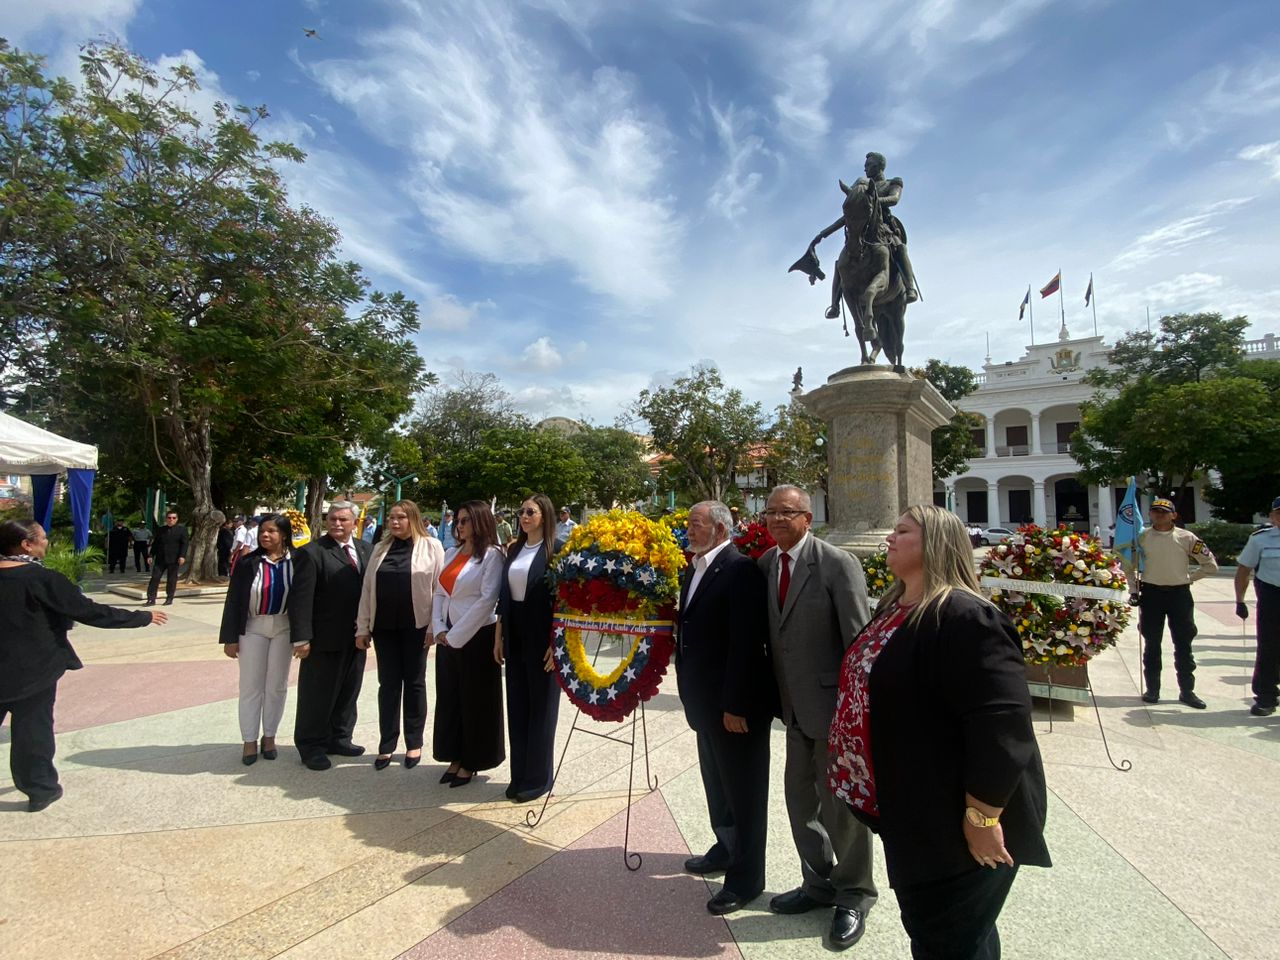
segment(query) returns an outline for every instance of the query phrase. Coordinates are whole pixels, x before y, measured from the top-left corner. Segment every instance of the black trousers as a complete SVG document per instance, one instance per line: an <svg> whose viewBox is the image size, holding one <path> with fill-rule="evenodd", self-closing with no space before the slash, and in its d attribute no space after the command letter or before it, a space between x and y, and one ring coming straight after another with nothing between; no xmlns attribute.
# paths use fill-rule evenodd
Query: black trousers
<svg viewBox="0 0 1280 960"><path fill-rule="evenodd" d="M423 645L425 630L416 627L411 629L387 630L374 629L372 638L375 646L379 691L378 696L380 733L379 754L388 755L395 751L401 734L401 708L403 699L403 731L406 750L421 749L427 708L425 675L427 652Z"/></svg>
<svg viewBox="0 0 1280 960"><path fill-rule="evenodd" d="M134 541L133 546L133 553L136 572L150 571L151 568L149 560L149 546L148 542L142 541Z"/></svg>
<svg viewBox="0 0 1280 960"><path fill-rule="evenodd" d="M1257 705L1264 707L1276 707L1280 701L1280 588L1255 578L1257 643L1257 651L1252 680L1252 690Z"/></svg>
<svg viewBox="0 0 1280 960"><path fill-rule="evenodd" d="M109 573L115 573L118 565L120 574L125 572L128 558L128 546L118 549L114 549L109 552Z"/></svg>
<svg viewBox="0 0 1280 960"><path fill-rule="evenodd" d="M560 698L560 689L554 674L543 669L543 656L551 638L535 636L521 602L512 602L509 616L503 625L504 655L506 662L506 692L510 754L511 785L518 792L541 792L550 789L554 776L554 745Z"/></svg>
<svg viewBox="0 0 1280 960"><path fill-rule="evenodd" d="M338 651L316 650L300 661L294 738L296 747L303 760L322 756L334 745L349 745L357 718L357 702L361 689L368 652L355 648L353 635L351 645Z"/></svg>
<svg viewBox="0 0 1280 960"><path fill-rule="evenodd" d="M1144 641L1143 667L1148 690L1159 692L1162 666L1162 645L1165 623L1167 619L1174 649L1174 663L1180 692L1193 692L1195 663L1191 645L1197 631L1194 619L1194 605L1190 585L1167 587L1144 583L1141 588L1141 631Z"/></svg>
<svg viewBox="0 0 1280 960"><path fill-rule="evenodd" d="M230 552L219 550L217 553L217 572L219 577L224 577L229 575L230 561Z"/></svg>
<svg viewBox="0 0 1280 960"><path fill-rule="evenodd" d="M717 840L707 855L714 860L727 860L724 887L743 898L752 898L764 890L768 811L769 755L769 724L762 720L751 720L747 734L731 733L720 726L703 731L695 731L700 770L711 825Z"/></svg>
<svg viewBox="0 0 1280 960"><path fill-rule="evenodd" d="M163 575L166 580L166 601L174 598L180 568L177 562L163 564L157 559L152 568L147 593L148 599L152 601L156 599L160 581Z"/></svg>
<svg viewBox="0 0 1280 960"><path fill-rule="evenodd" d="M470 772L496 767L505 759L501 670L493 655L495 625L480 629L461 649L436 646L436 702L433 732L433 756L435 760L451 764L456 763Z"/></svg>
<svg viewBox="0 0 1280 960"><path fill-rule="evenodd" d="M980 867L941 881L895 888L903 925L910 939L912 960L999 960L1001 953L996 922L1019 868L1000 865L995 869Z"/></svg>
<svg viewBox="0 0 1280 960"><path fill-rule="evenodd" d="M10 770L15 787L30 799L38 801L49 798L56 792L59 782L53 759L55 751L54 722L54 707L57 686L56 682L44 689L22 699L0 703L0 724L8 714L11 718L11 743Z"/></svg>

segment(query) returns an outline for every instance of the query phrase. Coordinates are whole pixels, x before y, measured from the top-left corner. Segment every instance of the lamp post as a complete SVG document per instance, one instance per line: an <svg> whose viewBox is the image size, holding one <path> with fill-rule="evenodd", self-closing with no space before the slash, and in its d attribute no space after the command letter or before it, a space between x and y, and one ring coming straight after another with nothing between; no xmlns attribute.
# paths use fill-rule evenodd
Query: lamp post
<svg viewBox="0 0 1280 960"><path fill-rule="evenodd" d="M389 483L395 483L395 501L402 499L402 484L418 477L415 471L402 477L395 477L384 473L380 475Z"/></svg>

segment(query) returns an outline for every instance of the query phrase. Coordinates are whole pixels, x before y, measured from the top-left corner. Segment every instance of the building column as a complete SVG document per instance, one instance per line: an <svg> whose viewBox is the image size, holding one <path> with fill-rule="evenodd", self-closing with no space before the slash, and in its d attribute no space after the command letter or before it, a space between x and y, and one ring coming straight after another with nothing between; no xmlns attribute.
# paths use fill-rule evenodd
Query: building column
<svg viewBox="0 0 1280 960"><path fill-rule="evenodd" d="M1001 520L999 508L999 502L998 483L994 480L989 480L987 488L988 516L987 527L1001 525Z"/></svg>
<svg viewBox="0 0 1280 960"><path fill-rule="evenodd" d="M987 416L985 426L986 434L986 446L985 457L993 459L996 455L996 439L994 421L994 416Z"/></svg>
<svg viewBox="0 0 1280 960"><path fill-rule="evenodd" d="M1040 427L1040 413L1031 413L1031 436L1030 441L1031 445L1030 450L1031 455L1038 455L1044 452L1041 448Z"/></svg>
<svg viewBox="0 0 1280 960"><path fill-rule="evenodd" d="M1033 514L1033 522L1042 529L1046 527L1045 483L1040 480L1033 480L1032 502Z"/></svg>
<svg viewBox="0 0 1280 960"><path fill-rule="evenodd" d="M1113 495L1110 483L1097 486L1098 507L1095 522L1100 529L1102 541L1106 544L1110 525L1114 521L1113 508Z"/></svg>

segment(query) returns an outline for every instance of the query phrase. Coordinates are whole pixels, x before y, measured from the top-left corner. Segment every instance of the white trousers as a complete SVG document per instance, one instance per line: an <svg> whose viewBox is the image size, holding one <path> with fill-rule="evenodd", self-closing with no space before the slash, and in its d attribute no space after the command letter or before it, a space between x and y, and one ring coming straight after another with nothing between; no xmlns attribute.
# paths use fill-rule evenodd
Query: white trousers
<svg viewBox="0 0 1280 960"><path fill-rule="evenodd" d="M285 709L292 652L288 615L249 616L245 634L240 637L237 661L239 665L239 720L243 743L257 741L260 729L264 737L275 737Z"/></svg>

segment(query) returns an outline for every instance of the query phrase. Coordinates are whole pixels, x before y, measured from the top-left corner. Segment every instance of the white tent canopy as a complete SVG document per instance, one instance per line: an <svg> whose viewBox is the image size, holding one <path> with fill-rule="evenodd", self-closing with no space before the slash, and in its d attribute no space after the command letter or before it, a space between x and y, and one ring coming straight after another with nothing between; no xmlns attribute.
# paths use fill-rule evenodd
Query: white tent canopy
<svg viewBox="0 0 1280 960"><path fill-rule="evenodd" d="M0 473L33 475L62 473L66 468L97 470L98 451L95 446L67 439L0 412Z"/></svg>

